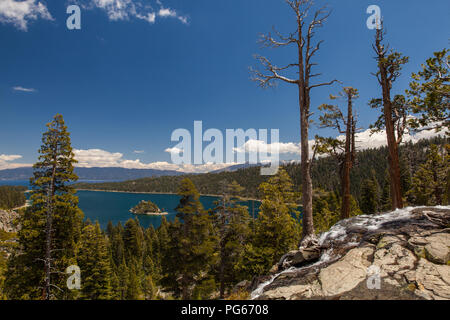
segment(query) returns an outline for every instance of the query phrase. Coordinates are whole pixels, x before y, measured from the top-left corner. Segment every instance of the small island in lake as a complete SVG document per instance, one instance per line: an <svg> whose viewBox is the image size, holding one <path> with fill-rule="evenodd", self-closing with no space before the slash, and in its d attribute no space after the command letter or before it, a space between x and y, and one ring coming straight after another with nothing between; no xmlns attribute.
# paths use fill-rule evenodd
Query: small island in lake
<svg viewBox="0 0 450 320"><path fill-rule="evenodd" d="M141 202L130 210L131 213L138 215L166 215L169 213L165 212L162 212L160 208L154 203L150 201L146 201L142 200Z"/></svg>

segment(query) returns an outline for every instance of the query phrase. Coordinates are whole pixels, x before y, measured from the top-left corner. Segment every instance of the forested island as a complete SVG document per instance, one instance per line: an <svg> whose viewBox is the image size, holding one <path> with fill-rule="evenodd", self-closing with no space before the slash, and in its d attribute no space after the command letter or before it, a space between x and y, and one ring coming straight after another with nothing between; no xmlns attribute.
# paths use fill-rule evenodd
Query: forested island
<svg viewBox="0 0 450 320"><path fill-rule="evenodd" d="M166 212L162 212L160 208L154 203L150 201L146 201L142 200L141 202L130 210L131 213L138 215L153 215L158 216L165 215L169 214Z"/></svg>

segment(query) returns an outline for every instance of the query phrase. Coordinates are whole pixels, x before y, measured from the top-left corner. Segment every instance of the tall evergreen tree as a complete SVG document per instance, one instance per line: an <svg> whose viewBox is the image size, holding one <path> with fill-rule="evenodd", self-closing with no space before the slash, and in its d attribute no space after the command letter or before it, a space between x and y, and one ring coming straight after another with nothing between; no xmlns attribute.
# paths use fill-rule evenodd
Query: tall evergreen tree
<svg viewBox="0 0 450 320"><path fill-rule="evenodd" d="M125 257L127 261L134 260L139 263L142 263L143 254L145 249L144 234L138 220L133 219L129 219L125 224L123 238L125 250Z"/></svg>
<svg viewBox="0 0 450 320"><path fill-rule="evenodd" d="M375 75L382 89L382 99L372 99L369 104L373 108L382 108L382 114L373 127L375 131L384 128L386 132L389 155L388 157L391 188L391 193L392 209L403 208L398 146L407 127L407 122L408 110L404 96L398 95L392 100L391 93L393 84L399 76L403 64L407 63L409 59L394 51L388 53L388 47L383 43L384 31L382 25L376 32L375 43L373 47L378 65L378 70Z"/></svg>
<svg viewBox="0 0 450 320"><path fill-rule="evenodd" d="M263 196L259 214L255 224L254 234L251 241L250 247L247 247L244 263L244 269L246 268L245 264L250 264L251 261L261 264L259 268L259 272L265 272L269 271L270 267L277 263L283 254L297 247L300 236L300 227L297 219L299 215L298 206L299 195L294 192L292 181L284 169L280 169L278 173L260 186L260 191ZM247 268L256 268L253 266L247 266Z"/></svg>
<svg viewBox="0 0 450 320"><path fill-rule="evenodd" d="M94 225L88 225L83 228L82 232L78 257L78 264L81 270L81 280L82 278L81 295L81 299L98 300L105 300L110 299L112 294L111 283L112 272L110 262L108 250L108 242L101 230L98 222Z"/></svg>
<svg viewBox="0 0 450 320"><path fill-rule="evenodd" d="M413 81L410 83L410 87L407 93L410 98L412 110L417 116L409 120L413 128L420 129L420 127L432 127L439 131L446 128L446 134L450 136L450 49L446 49L434 53L433 57L427 59L426 63L421 66L421 71L412 74Z"/></svg>
<svg viewBox="0 0 450 320"><path fill-rule="evenodd" d="M414 204L419 205L440 205L444 203L446 183L450 166L450 162L448 160L448 156L439 154L439 147L435 145L431 145L426 162L420 166L413 178L412 187L409 194L413 197Z"/></svg>
<svg viewBox="0 0 450 320"><path fill-rule="evenodd" d="M379 192L378 183L376 179L375 173L376 172L372 171L372 178L364 180L362 187L361 196L361 209L364 214L374 214L378 212Z"/></svg>
<svg viewBox="0 0 450 320"><path fill-rule="evenodd" d="M240 196L244 188L234 181L230 184L225 185L223 193L219 200L216 202L217 206L213 209L214 223L218 232L219 244L219 258L217 274L218 281L220 285L220 298L224 298L225 290L241 280L240 275L236 269L236 266L241 263L244 251L244 246L248 238L250 233L248 208L239 203L243 200Z"/></svg>
<svg viewBox="0 0 450 320"><path fill-rule="evenodd" d="M378 207L381 212L385 212L390 210L392 208L391 203L392 203L391 198L391 189L390 178L388 170L386 170L385 175L384 181L383 182L383 186L380 198L380 202Z"/></svg>
<svg viewBox="0 0 450 320"><path fill-rule="evenodd" d="M44 299L69 298L73 296L66 286L66 278L65 271L67 267L76 263L76 257L77 243L80 237L83 215L78 206L78 199L75 195L75 190L70 183L79 179L74 172L75 161L71 145L69 133L62 116L58 114L47 126L48 130L43 135L38 161L33 167L34 171L33 176L30 180L31 188L31 206L25 212L21 219L22 228L19 232L20 251L10 260L9 275L6 283L9 298Z"/></svg>
<svg viewBox="0 0 450 320"><path fill-rule="evenodd" d="M170 239L168 248L165 255L164 272L165 279L162 280L173 290L184 299L188 299L192 297L193 289L197 285L210 276L211 269L216 263L217 257L214 253L217 241L212 222L210 217L199 200L200 196L192 181L188 178L184 178L181 182L178 193L181 198L179 204L176 209L178 213L177 216L181 223L178 222L172 223L169 229Z"/></svg>
<svg viewBox="0 0 450 320"><path fill-rule="evenodd" d="M315 151L320 151L320 153L327 153L337 158L339 162L341 181L342 198L341 211L341 218L345 219L350 217L350 204L351 200L350 183L350 176L351 170L355 162L355 155L356 147L355 143L356 127L356 117L353 111L353 103L355 99L359 97L358 90L351 87L344 87L342 92L337 96L330 95L330 99L334 100L340 97L346 99L347 105L346 116L338 106L325 104L319 106L319 110L325 111L320 117L320 121L321 127L328 127L337 130L339 134L345 134L345 140L329 138L324 139L316 136L316 142Z"/></svg>

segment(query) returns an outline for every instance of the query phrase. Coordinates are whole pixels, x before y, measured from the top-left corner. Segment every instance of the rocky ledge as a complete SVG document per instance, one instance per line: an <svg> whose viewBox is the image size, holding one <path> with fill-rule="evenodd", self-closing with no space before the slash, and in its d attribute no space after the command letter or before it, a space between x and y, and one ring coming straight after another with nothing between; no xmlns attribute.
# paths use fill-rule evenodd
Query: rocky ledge
<svg viewBox="0 0 450 320"><path fill-rule="evenodd" d="M450 206L408 208L374 216L363 215L340 221L327 232L322 234L315 246L292 251L282 257L280 262L272 268L270 275L258 278L252 283L251 299L412 299L450 299Z"/></svg>

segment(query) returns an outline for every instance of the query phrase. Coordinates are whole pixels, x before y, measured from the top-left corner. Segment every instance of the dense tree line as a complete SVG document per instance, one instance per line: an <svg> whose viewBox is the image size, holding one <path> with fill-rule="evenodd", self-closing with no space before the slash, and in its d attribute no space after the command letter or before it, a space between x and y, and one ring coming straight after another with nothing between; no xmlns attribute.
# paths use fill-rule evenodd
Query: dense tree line
<svg viewBox="0 0 450 320"><path fill-rule="evenodd" d="M21 186L0 186L0 209L12 209L24 205L26 201L25 192L27 187Z"/></svg>

